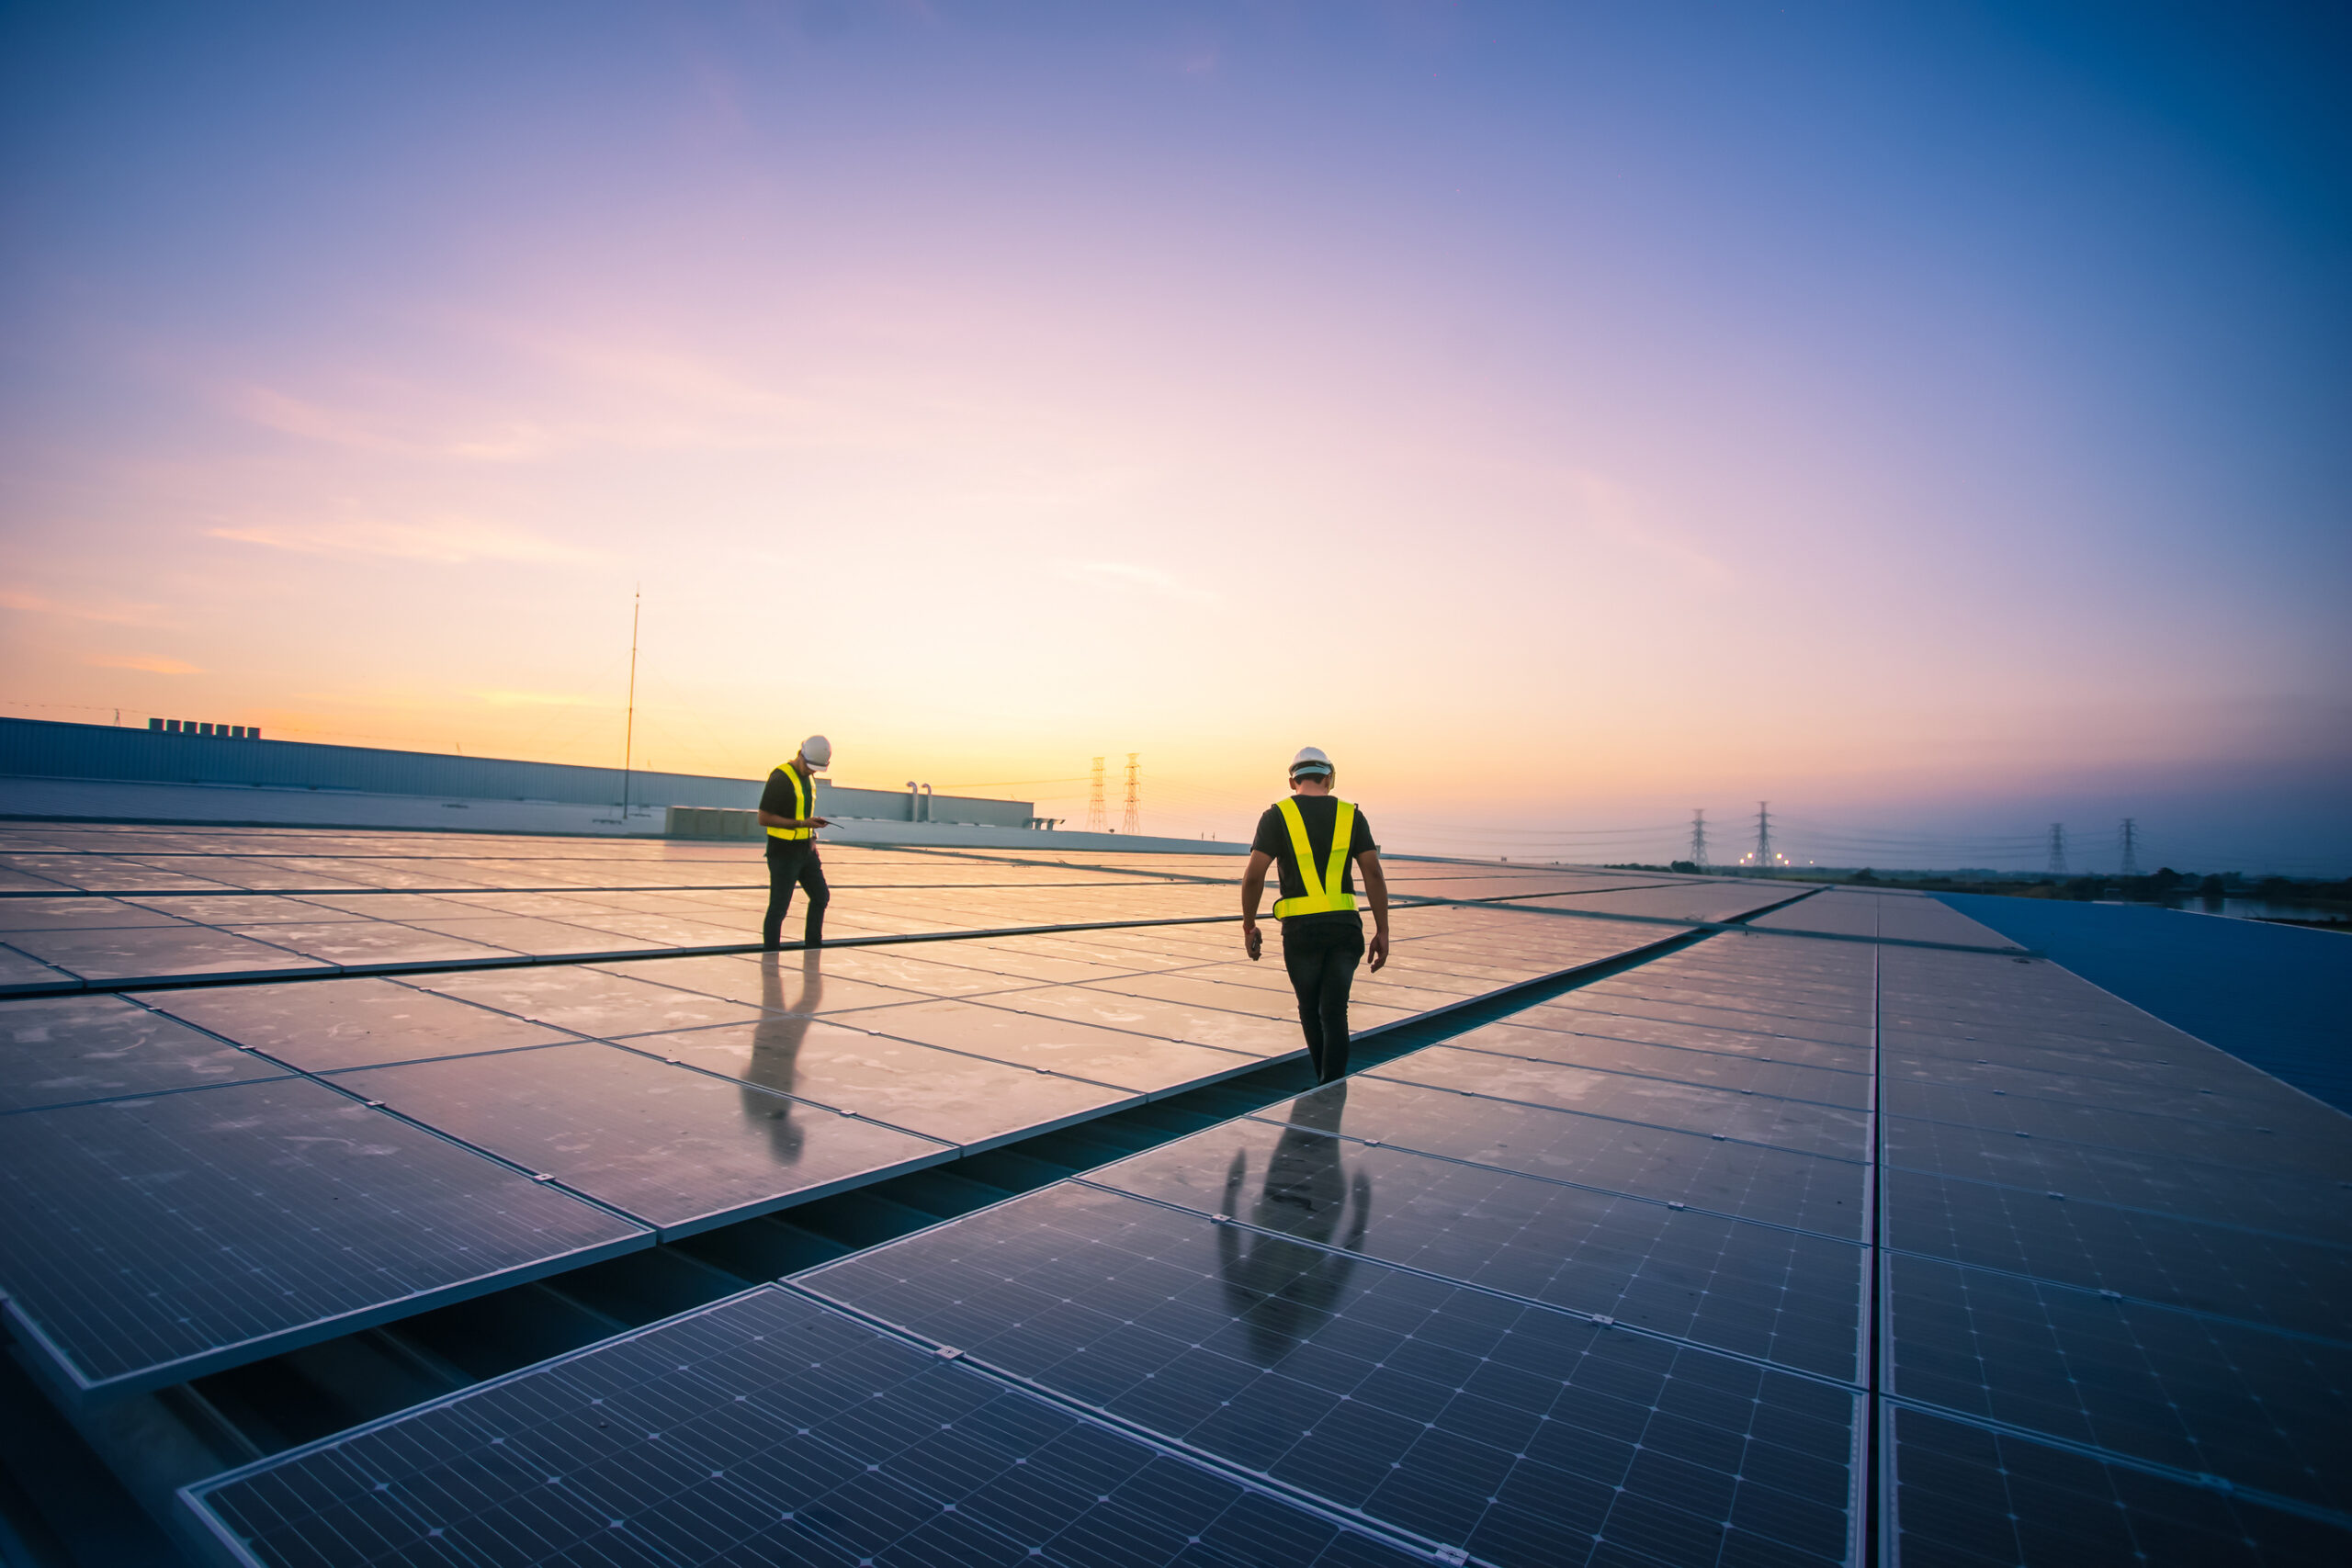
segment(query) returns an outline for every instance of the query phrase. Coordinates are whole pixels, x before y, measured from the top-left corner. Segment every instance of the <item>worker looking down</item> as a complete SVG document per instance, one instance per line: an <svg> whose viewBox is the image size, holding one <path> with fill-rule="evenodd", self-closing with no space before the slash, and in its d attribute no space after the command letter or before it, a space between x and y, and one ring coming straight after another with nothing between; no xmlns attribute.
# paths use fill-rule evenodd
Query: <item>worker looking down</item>
<svg viewBox="0 0 2352 1568"><path fill-rule="evenodd" d="M766 831L766 854L770 891L762 930L762 941L768 949L780 947L782 925L797 886L808 891L804 942L812 948L821 942L824 917L830 896L818 852L815 831L830 824L814 813L814 773L830 766L831 746L824 735L806 739L794 758L772 771L760 801L757 818Z"/></svg>
<svg viewBox="0 0 2352 1568"><path fill-rule="evenodd" d="M1279 893L1272 912L1281 924L1283 961L1297 998L1302 1027L1318 1082L1330 1084L1346 1075L1349 1047L1348 1003L1354 970L1368 951L1354 893L1351 868L1360 868L1375 922L1369 951L1374 972L1385 964L1390 941L1388 899L1376 843L1362 812L1331 794L1336 772L1326 753L1309 746L1297 752L1288 771L1292 795L1267 810L1261 818L1242 880L1243 933L1249 958L1260 959L1262 940L1256 915L1269 864L1279 867Z"/></svg>

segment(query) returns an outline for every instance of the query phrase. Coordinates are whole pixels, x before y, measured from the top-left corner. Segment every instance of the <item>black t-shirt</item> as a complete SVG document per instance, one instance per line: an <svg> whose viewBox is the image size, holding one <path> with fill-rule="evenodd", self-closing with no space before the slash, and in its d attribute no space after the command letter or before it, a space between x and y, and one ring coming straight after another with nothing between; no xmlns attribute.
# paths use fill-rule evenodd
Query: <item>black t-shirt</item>
<svg viewBox="0 0 2352 1568"><path fill-rule="evenodd" d="M802 780L808 795L808 810L804 813L795 795L793 780L786 775L794 771L788 763L775 769L768 779L758 807L759 810L787 818L803 818L815 814L813 779Z"/></svg>
<svg viewBox="0 0 2352 1568"><path fill-rule="evenodd" d="M1270 807L1261 816L1251 847L1275 860L1281 897L1305 897L1306 889L1299 872L1288 826L1279 807ZM1293 796L1304 824L1318 878L1328 869L1340 800L1332 795L1301 795ZM1353 869L1356 855L1379 850L1364 815L1360 809L1354 815L1352 831L1339 888L1325 888L1326 892L1354 892ZM1287 923L1351 921L1361 925L1361 915L1351 911L1325 911L1290 917Z"/></svg>

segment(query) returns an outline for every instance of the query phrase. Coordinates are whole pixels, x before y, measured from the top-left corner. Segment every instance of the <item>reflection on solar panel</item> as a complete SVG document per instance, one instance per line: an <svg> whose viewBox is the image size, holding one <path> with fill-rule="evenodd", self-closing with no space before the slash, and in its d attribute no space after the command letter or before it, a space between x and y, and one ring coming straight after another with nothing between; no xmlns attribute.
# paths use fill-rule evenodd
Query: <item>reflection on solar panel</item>
<svg viewBox="0 0 2352 1568"><path fill-rule="evenodd" d="M2352 1556L2352 1142L2339 1115L1921 898L1564 868L1397 862L1395 882L1401 907L1391 965L1361 982L1357 1025L1415 1031L1345 1085L1289 1098L963 1218L196 1486L190 1506L245 1561L1350 1562L2341 1561ZM122 992L0 999L0 1274L12 1320L60 1384L97 1399L224 1366L1260 1069L1300 1054L1285 976L1237 953L1228 858L831 851L838 932L891 941L778 960L729 953L761 903L742 850L719 845L46 827L0 831L1 981ZM456 942L497 952L496 967L393 966ZM1574 987L1502 1017L1527 984L1587 965Z"/></svg>
<svg viewBox="0 0 2352 1568"><path fill-rule="evenodd" d="M814 1272L806 1282L820 1293L1095 1409L1425 1539L1499 1562L1574 1561L1611 1544L1678 1561L1713 1561L1753 1536L1798 1556L1839 1562L1851 1546L1851 1464L1860 1400L1854 1392L1371 1259L1352 1246L1344 1191L1329 1195L1319 1245L1071 1182Z"/></svg>

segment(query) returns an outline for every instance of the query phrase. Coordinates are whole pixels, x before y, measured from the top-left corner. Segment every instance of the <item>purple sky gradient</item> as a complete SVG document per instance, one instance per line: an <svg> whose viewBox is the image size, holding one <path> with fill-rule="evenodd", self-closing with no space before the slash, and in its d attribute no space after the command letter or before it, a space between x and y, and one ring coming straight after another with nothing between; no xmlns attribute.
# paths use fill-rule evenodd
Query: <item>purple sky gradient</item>
<svg viewBox="0 0 2352 1568"><path fill-rule="evenodd" d="M811 728L834 736L844 783L1069 780L1095 754L1146 756L1149 827L1240 834L1298 743L1324 744L1396 847L1594 855L1597 829L1736 818L1768 797L1825 852L1893 838L1981 864L2064 818L2087 863L2132 813L2162 859L2341 874L2349 869L2352 495L2352 28L2324 7L2241 6L563 6L15 7L4 24L6 254L0 265L0 705L42 717L181 716L263 724L277 735L617 761L630 590L646 592L639 763L713 773L763 770ZM1003 790L1078 809L1066 784Z"/></svg>

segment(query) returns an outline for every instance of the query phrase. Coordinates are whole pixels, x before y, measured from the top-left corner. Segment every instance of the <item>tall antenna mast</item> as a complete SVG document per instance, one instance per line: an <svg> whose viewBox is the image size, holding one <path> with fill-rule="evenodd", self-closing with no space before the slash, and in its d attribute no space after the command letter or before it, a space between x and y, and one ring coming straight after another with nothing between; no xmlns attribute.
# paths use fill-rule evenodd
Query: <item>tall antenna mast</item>
<svg viewBox="0 0 2352 1568"><path fill-rule="evenodd" d="M633 750L634 682L638 653L639 615L641 607L641 584L633 593L631 642L625 733L624 793L621 807L622 822L626 828L630 802Z"/></svg>
<svg viewBox="0 0 2352 1568"><path fill-rule="evenodd" d="M1700 872L1704 872L1707 864L1707 847L1703 808L1694 808L1690 844L1690 860Z"/></svg>

